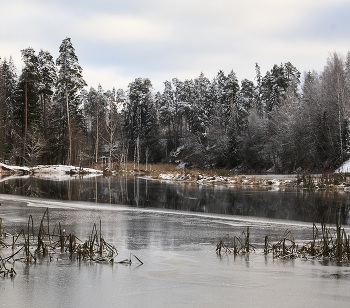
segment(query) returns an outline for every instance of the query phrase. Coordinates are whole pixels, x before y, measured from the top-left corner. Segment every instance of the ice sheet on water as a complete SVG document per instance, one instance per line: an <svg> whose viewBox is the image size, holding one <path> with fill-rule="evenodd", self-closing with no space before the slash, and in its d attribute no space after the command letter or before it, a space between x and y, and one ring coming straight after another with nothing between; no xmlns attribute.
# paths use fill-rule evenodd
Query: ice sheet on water
<svg viewBox="0 0 350 308"><path fill-rule="evenodd" d="M245 227L249 226L270 227L278 226L287 228L292 227L308 228L312 227L312 223L267 218L243 216L216 214L184 211L167 209L145 208L140 208L130 207L126 205L114 205L90 202L83 202L61 201L46 199L42 199L9 195L0 195L0 199L6 200L7 199L15 200L21 202L26 202L28 207L58 208L65 209L88 210L117 211L154 214L173 215L184 217L195 217L207 219L212 223L223 224L234 226L240 226Z"/></svg>

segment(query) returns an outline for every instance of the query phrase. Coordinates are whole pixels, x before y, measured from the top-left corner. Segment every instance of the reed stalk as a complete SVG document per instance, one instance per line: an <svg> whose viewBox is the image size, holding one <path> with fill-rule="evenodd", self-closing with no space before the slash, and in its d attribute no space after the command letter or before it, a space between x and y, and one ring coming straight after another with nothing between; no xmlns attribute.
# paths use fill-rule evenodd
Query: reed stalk
<svg viewBox="0 0 350 308"><path fill-rule="evenodd" d="M64 249L64 237L63 235L61 223L59 221L58 229L59 237L59 241L61 250Z"/></svg>
<svg viewBox="0 0 350 308"><path fill-rule="evenodd" d="M247 227L246 241L245 244L246 250L249 254L250 242L250 236L249 227Z"/></svg>
<svg viewBox="0 0 350 308"><path fill-rule="evenodd" d="M103 253L103 245L102 234L102 230L101 232L102 228L102 224L100 219L100 231L99 229L100 237L99 241L100 243L100 250L99 250L101 257Z"/></svg>
<svg viewBox="0 0 350 308"><path fill-rule="evenodd" d="M268 236L265 236L264 251L265 255L266 254L269 252L269 240Z"/></svg>
<svg viewBox="0 0 350 308"><path fill-rule="evenodd" d="M338 215L336 217L336 236L337 234L336 241L336 249L337 253L338 261L342 261L342 249L343 243L342 238L341 227L341 223L339 222Z"/></svg>

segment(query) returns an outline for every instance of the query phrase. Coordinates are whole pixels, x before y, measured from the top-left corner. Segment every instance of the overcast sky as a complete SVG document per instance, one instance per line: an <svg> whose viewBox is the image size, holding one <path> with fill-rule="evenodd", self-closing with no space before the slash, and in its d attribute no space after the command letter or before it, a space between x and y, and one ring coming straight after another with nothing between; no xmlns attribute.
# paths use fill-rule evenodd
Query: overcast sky
<svg viewBox="0 0 350 308"><path fill-rule="evenodd" d="M163 91L163 82L176 77L181 80L196 78L202 71L211 81L220 69L227 74L233 69L239 80L246 78L254 81L256 61L260 66L263 74L274 65L290 61L302 73L308 70L322 70L330 53L337 51L344 55L350 50L350 0L344 0L200 0L83 0L0 0L0 54L2 58L11 56L20 70L22 66L20 50L27 47L32 47L38 52L41 48L49 51L57 59L60 44L65 37L70 37L83 70L83 75L89 86L97 87L100 82L104 89L121 88L126 90L129 83L137 77L150 78L155 90Z"/></svg>

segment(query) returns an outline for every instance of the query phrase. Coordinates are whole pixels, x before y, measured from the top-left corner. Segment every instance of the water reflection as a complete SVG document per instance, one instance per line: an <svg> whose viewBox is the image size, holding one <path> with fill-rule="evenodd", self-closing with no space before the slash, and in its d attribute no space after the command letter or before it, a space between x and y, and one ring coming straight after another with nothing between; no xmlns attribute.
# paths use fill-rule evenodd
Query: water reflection
<svg viewBox="0 0 350 308"><path fill-rule="evenodd" d="M191 183L174 183L163 181L156 181L145 178L133 177L73 177L64 181L55 181L26 176L28 177L7 178L0 182L0 193L21 195L75 201L84 201L115 204L121 204L138 207L147 207L173 209L177 210L235 215L251 216L299 221L335 223L337 214L343 224L350 224L349 212L350 208L350 197L348 193L327 191L317 191L311 192L303 190L278 190L250 188L231 188L220 186L202 186Z"/></svg>

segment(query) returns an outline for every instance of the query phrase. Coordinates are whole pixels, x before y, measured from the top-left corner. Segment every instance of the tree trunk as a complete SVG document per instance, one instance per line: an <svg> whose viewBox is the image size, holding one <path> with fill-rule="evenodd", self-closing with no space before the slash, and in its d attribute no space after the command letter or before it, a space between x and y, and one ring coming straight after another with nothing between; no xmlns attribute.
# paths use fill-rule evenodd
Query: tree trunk
<svg viewBox="0 0 350 308"><path fill-rule="evenodd" d="M43 122L44 128L44 136L46 142L47 139L47 128L46 113L46 96L47 95L43 94L43 120L44 124Z"/></svg>
<svg viewBox="0 0 350 308"><path fill-rule="evenodd" d="M342 128L341 117L341 113L339 99L339 92L338 94L338 115L339 131L340 151L340 155L341 163L343 163L343 150L342 133Z"/></svg>
<svg viewBox="0 0 350 308"><path fill-rule="evenodd" d="M98 158L98 150L99 134L99 99L96 107L96 135L95 152L95 161L97 164Z"/></svg>
<svg viewBox="0 0 350 308"><path fill-rule="evenodd" d="M69 107L68 92L68 87L66 82L66 99L67 117L68 134L69 136L69 146L68 161L68 165L72 164L71 163L72 149L72 138L71 134L70 119Z"/></svg>
<svg viewBox="0 0 350 308"><path fill-rule="evenodd" d="M26 71L25 80L25 126L24 133L23 150L22 165L24 165L25 161L26 149L26 145L27 127L27 73Z"/></svg>
<svg viewBox="0 0 350 308"><path fill-rule="evenodd" d="M140 155L139 140L139 135L138 137L137 140L137 168L139 172Z"/></svg>

